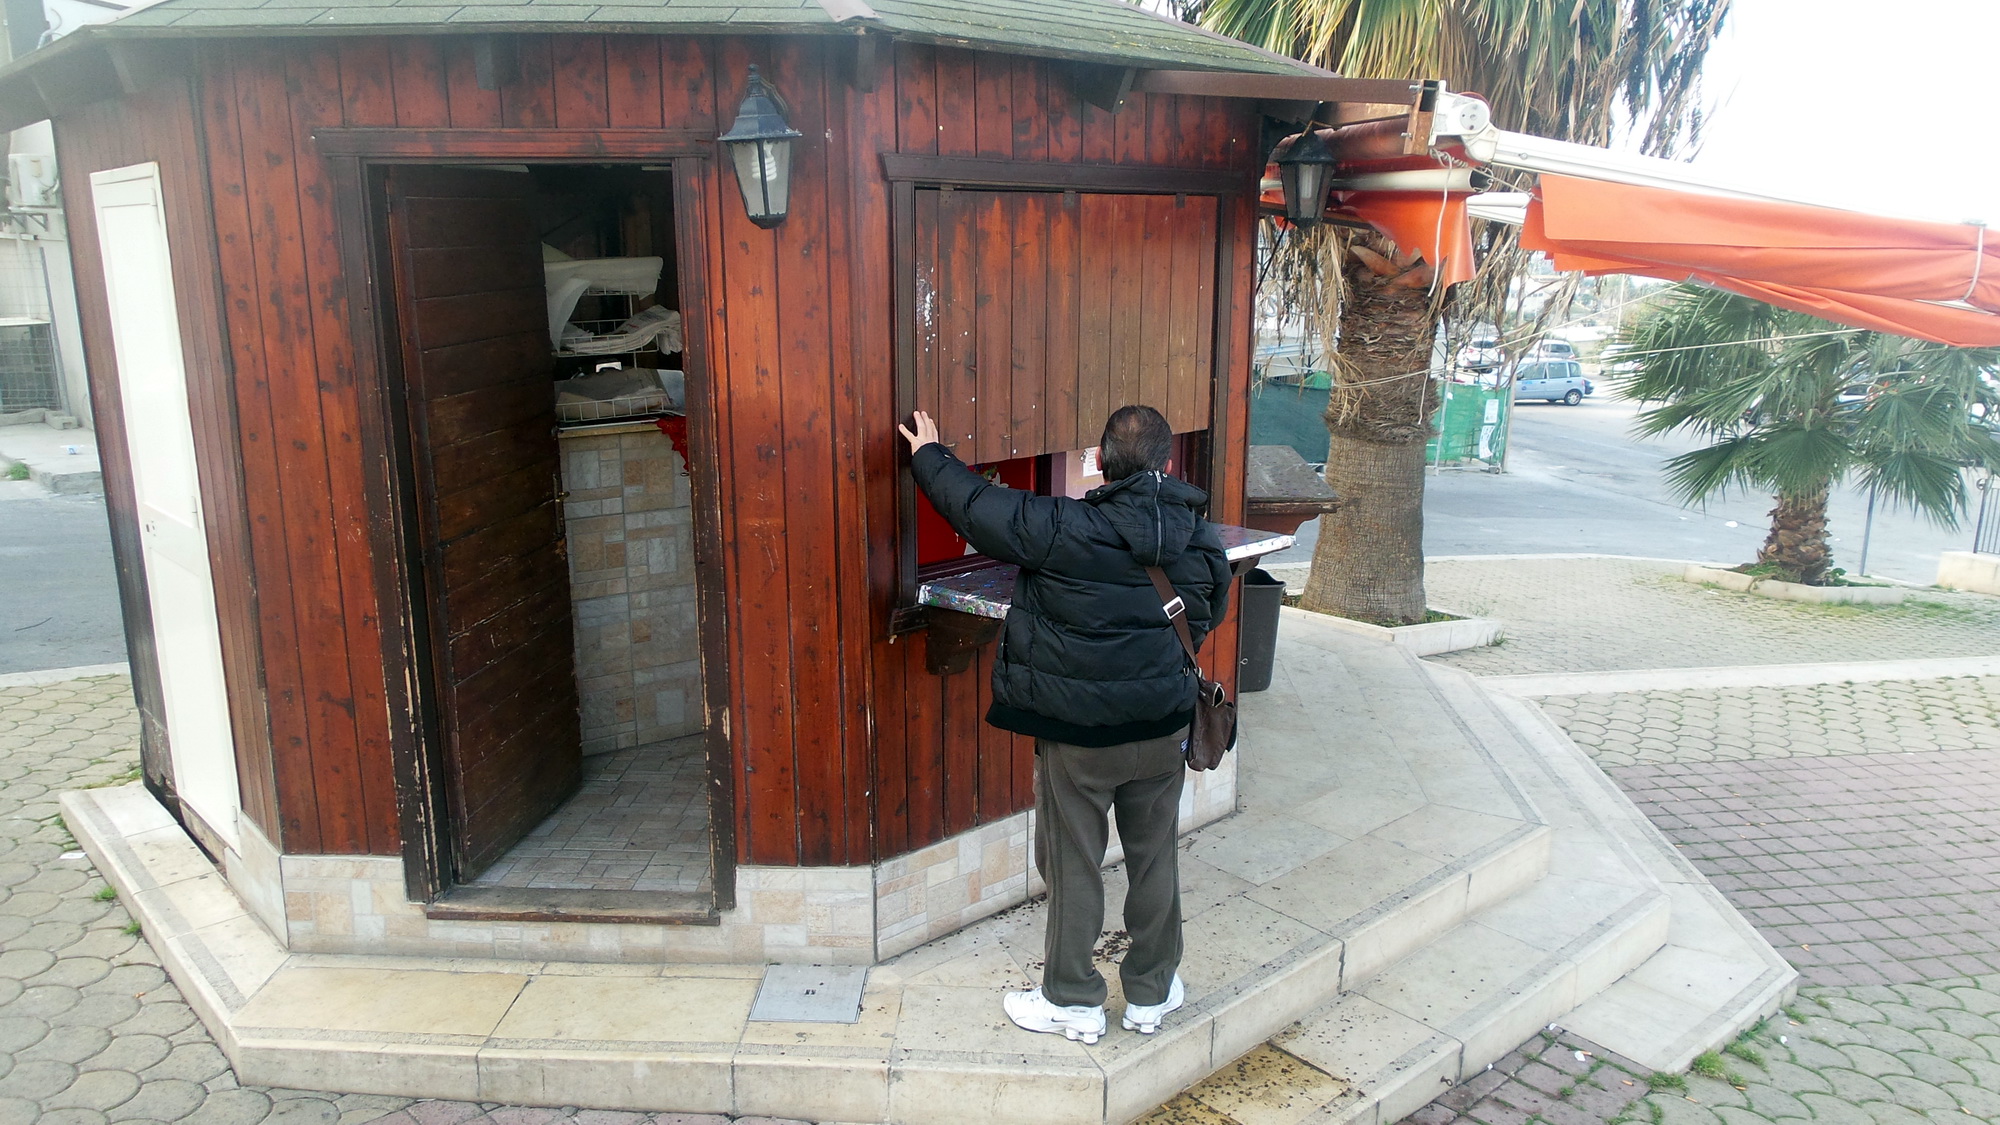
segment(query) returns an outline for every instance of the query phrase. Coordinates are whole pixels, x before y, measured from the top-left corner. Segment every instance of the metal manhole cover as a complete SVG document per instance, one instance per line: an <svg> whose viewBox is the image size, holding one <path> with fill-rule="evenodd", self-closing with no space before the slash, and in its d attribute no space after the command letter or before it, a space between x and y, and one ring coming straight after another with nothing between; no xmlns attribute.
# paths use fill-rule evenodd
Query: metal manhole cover
<svg viewBox="0 0 2000 1125"><path fill-rule="evenodd" d="M867 966L836 966L779 964L768 966L749 1016L750 1021L858 1023L861 998L868 971Z"/></svg>

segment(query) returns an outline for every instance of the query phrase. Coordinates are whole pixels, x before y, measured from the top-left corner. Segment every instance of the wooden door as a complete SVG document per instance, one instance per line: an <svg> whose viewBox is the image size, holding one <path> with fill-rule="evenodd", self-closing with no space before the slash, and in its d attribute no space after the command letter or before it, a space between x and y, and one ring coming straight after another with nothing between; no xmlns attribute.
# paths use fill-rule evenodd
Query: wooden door
<svg viewBox="0 0 2000 1125"><path fill-rule="evenodd" d="M475 877L569 796L580 781L581 757L568 572L562 536L552 375L540 242L531 204L533 185L528 174L484 169L397 166L387 172L388 229L397 327L400 337L423 574L420 635L427 635L435 738L441 740L453 877L462 883Z"/></svg>

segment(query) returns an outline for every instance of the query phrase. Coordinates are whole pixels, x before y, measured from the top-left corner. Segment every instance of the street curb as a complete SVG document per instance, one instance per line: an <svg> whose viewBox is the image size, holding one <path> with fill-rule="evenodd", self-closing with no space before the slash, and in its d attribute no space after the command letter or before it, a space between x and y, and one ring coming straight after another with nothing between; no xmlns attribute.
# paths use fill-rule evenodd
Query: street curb
<svg viewBox="0 0 2000 1125"><path fill-rule="evenodd" d="M1611 560L1656 562L1683 565L1690 561L1684 558L1585 552L1572 553L1558 552L1552 553L1453 555L1426 556L1425 563L1450 562L1538 561L1583 560Z"/></svg>
<svg viewBox="0 0 2000 1125"><path fill-rule="evenodd" d="M117 663L41 670L17 673L0 674L0 689L15 687L34 686L109 675L129 675L129 665L123 662Z"/></svg>
<svg viewBox="0 0 2000 1125"><path fill-rule="evenodd" d="M1633 692L1798 686L2000 675L2000 655L1983 657L1937 658L1891 661L1808 664L1788 664L1574 673L1523 674L1479 677L1483 686L1520 698Z"/></svg>

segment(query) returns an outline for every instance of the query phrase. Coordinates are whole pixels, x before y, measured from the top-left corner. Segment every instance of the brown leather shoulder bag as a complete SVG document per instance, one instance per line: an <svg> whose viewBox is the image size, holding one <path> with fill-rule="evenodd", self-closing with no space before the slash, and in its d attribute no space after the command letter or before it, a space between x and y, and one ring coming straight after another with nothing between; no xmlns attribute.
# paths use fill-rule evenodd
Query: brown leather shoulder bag
<svg viewBox="0 0 2000 1125"><path fill-rule="evenodd" d="M1188 768L1205 771L1217 768L1228 751L1234 748L1237 734L1237 704L1227 698L1222 684L1202 677L1190 631L1185 619L1185 603L1160 567L1148 566L1146 570L1180 641L1190 667L1195 671L1199 689L1185 752Z"/></svg>

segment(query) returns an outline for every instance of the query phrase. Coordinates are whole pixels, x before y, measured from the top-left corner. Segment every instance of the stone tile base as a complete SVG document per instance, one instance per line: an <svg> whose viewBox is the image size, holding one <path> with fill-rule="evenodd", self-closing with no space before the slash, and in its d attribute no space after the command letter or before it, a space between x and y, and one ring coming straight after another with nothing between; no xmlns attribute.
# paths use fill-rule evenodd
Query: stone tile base
<svg viewBox="0 0 2000 1125"><path fill-rule="evenodd" d="M875 960L873 869L864 867L788 868L746 866L737 868L737 908L725 912L719 926L435 919L405 896L400 857L283 856L288 948L297 952L596 962L772 963L791 962L869 964Z"/></svg>
<svg viewBox="0 0 2000 1125"><path fill-rule="evenodd" d="M98 789L63 795L64 815L247 1083L494 1102L914 1125L1127 1123L1274 1037L1272 1052L1318 1069L1311 1121L1352 1125L1391 1123L1464 1080L1641 963L1650 985L1716 998L1714 974L1675 951L1683 891L1705 885L1605 782L1538 739L1466 677L1429 668L1399 650L1329 633L1318 644L1282 641L1275 689L1246 700L1242 814L1203 831L1183 855L1187 1004L1153 1037L1115 1030L1091 1047L1007 1026L996 997L1034 982L1046 908L998 909L1028 891L1028 817L988 826L910 858L898 869L743 869L741 906L719 927L431 924L401 899L396 861L284 857L287 914L310 907L314 929L283 949L143 788ZM772 1024L747 1019L761 967L698 960L858 960L880 956L884 889L909 877L894 940L990 908L991 915L874 967L856 1024ZM1235 779L1226 773L1197 779L1186 812L1218 808ZM299 942L338 937L369 957L301 952ZM420 925L419 956L389 957L394 933ZM1109 947L1099 953L1116 1013L1123 993ZM1721 999L1715 1031L1747 1012L1739 999ZM1780 982L1790 970L1772 957L1746 967ZM1107 878L1107 907L1116 910L1124 885ZM1599 1034L1589 1036L1630 1058L1652 1061Z"/></svg>
<svg viewBox="0 0 2000 1125"><path fill-rule="evenodd" d="M232 866L227 877L251 903L283 902L282 914L265 908L254 912L294 952L609 962L773 963L780 962L869 964L891 957L1020 903L1044 890L1032 854L1032 812L1023 812L874 866L796 868L747 866L737 867L737 903L715 926L434 919L406 896L400 857L285 855L257 867L258 877L249 881ZM1229 814L1236 805L1236 754L1230 754L1219 770L1190 774L1181 802L1181 830L1186 833ZM1107 863L1123 858L1114 832Z"/></svg>

